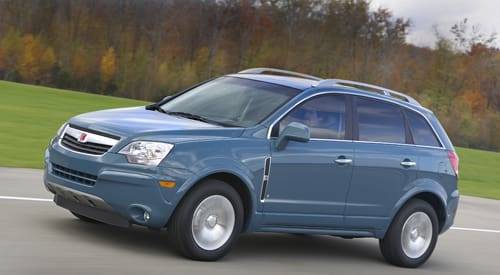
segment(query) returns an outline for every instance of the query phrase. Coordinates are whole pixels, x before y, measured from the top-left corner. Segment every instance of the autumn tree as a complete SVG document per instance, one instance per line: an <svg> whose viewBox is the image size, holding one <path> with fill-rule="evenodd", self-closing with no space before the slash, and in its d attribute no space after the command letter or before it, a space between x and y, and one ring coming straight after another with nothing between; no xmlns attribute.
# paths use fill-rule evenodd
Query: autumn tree
<svg viewBox="0 0 500 275"><path fill-rule="evenodd" d="M22 38L23 46L23 53L18 61L17 68L23 80L29 83L34 83L40 80L41 76L41 66L40 61L43 54L43 49L41 44L39 40L32 35L28 34Z"/></svg>
<svg viewBox="0 0 500 275"><path fill-rule="evenodd" d="M75 52L72 57L71 62L71 69L74 79L79 80L83 79L88 76L90 68L89 60L84 49L80 46Z"/></svg>
<svg viewBox="0 0 500 275"><path fill-rule="evenodd" d="M114 49L110 46L106 51L104 55L102 56L100 64L100 69L101 81L103 89L107 88L110 84L114 77L116 73L117 66L116 62L116 58Z"/></svg>
<svg viewBox="0 0 500 275"><path fill-rule="evenodd" d="M23 45L21 36L18 32L11 29L7 33L0 42L0 46L2 47L4 55L3 56L4 71L3 78L7 80L15 79L15 75L17 74L17 67L18 61L23 53Z"/></svg>
<svg viewBox="0 0 500 275"><path fill-rule="evenodd" d="M5 51L2 47L0 44L0 75L1 73L5 68L6 70L6 63L5 59L6 59L5 55Z"/></svg>
<svg viewBox="0 0 500 275"><path fill-rule="evenodd" d="M53 70L56 64L56 56L52 47L47 47L43 52L43 54L41 55L39 63L40 63L40 71L42 79L45 82L49 82Z"/></svg>
<svg viewBox="0 0 500 275"><path fill-rule="evenodd" d="M277 67L316 75L326 78L343 78L372 83L403 91L418 99L424 106L433 110L443 123L455 144L495 150L500 147L498 136L500 116L500 52L495 34L487 34L467 20L460 21L444 34L436 33L437 43L431 47L420 47L405 42L409 32L410 21L384 8L373 10L369 0L152 0L64 1L0 0L0 79L33 83L92 92L104 91L111 95L150 100L156 100L206 79L252 67Z"/></svg>

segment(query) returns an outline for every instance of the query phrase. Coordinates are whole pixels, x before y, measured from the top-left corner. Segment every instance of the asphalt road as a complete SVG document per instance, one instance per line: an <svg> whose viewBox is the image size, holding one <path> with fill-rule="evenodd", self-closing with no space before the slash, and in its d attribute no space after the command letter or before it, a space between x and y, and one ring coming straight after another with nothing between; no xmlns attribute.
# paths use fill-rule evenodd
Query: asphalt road
<svg viewBox="0 0 500 275"><path fill-rule="evenodd" d="M191 261L178 256L168 244L165 232L155 232L139 227L124 229L103 225L82 222L73 217L69 212L57 207L50 201L51 196L42 186L40 170L0 168L0 274L14 275L19 274L110 274L254 274L371 274L500 274L500 201L462 197L455 228L440 236L436 250L428 262L419 269L403 269L386 264L379 252L377 239L356 239L348 240L327 236L299 236L284 234L244 234L230 253L222 261L210 263ZM32 200L28 198L38 198L46 200Z"/></svg>

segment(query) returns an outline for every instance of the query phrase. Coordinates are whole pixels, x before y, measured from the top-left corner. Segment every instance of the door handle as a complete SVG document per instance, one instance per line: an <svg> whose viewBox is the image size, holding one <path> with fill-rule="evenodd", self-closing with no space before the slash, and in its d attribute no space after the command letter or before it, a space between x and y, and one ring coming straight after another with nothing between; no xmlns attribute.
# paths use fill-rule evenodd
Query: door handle
<svg viewBox="0 0 500 275"><path fill-rule="evenodd" d="M416 166L416 162L412 161L408 159L403 160L400 164L402 164L400 165L406 168L408 168Z"/></svg>
<svg viewBox="0 0 500 275"><path fill-rule="evenodd" d="M340 165L350 164L352 163L352 159L349 159L344 157L340 157L336 159L335 162Z"/></svg>

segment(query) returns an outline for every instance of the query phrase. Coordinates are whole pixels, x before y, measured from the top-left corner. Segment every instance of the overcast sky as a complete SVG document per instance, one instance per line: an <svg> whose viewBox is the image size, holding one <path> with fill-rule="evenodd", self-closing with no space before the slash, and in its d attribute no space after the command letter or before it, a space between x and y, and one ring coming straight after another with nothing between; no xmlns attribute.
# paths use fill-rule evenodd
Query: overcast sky
<svg viewBox="0 0 500 275"><path fill-rule="evenodd" d="M500 32L500 0L372 0L372 9L376 9L381 6L390 9L396 17L410 18L412 24L407 42L422 46L433 46L435 39L433 25L437 25L440 32L448 35L450 27L464 18L468 18L468 22L474 25L480 25L481 31L488 34L492 32ZM500 45L498 38L496 45Z"/></svg>

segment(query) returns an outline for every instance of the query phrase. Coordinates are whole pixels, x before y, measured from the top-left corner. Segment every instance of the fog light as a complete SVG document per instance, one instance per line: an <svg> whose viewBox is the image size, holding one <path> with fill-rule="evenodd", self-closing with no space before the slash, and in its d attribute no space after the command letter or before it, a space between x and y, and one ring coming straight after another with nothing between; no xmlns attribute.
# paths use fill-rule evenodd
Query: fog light
<svg viewBox="0 0 500 275"><path fill-rule="evenodd" d="M145 211L143 217L145 222L146 222L150 219L150 215L149 212Z"/></svg>

